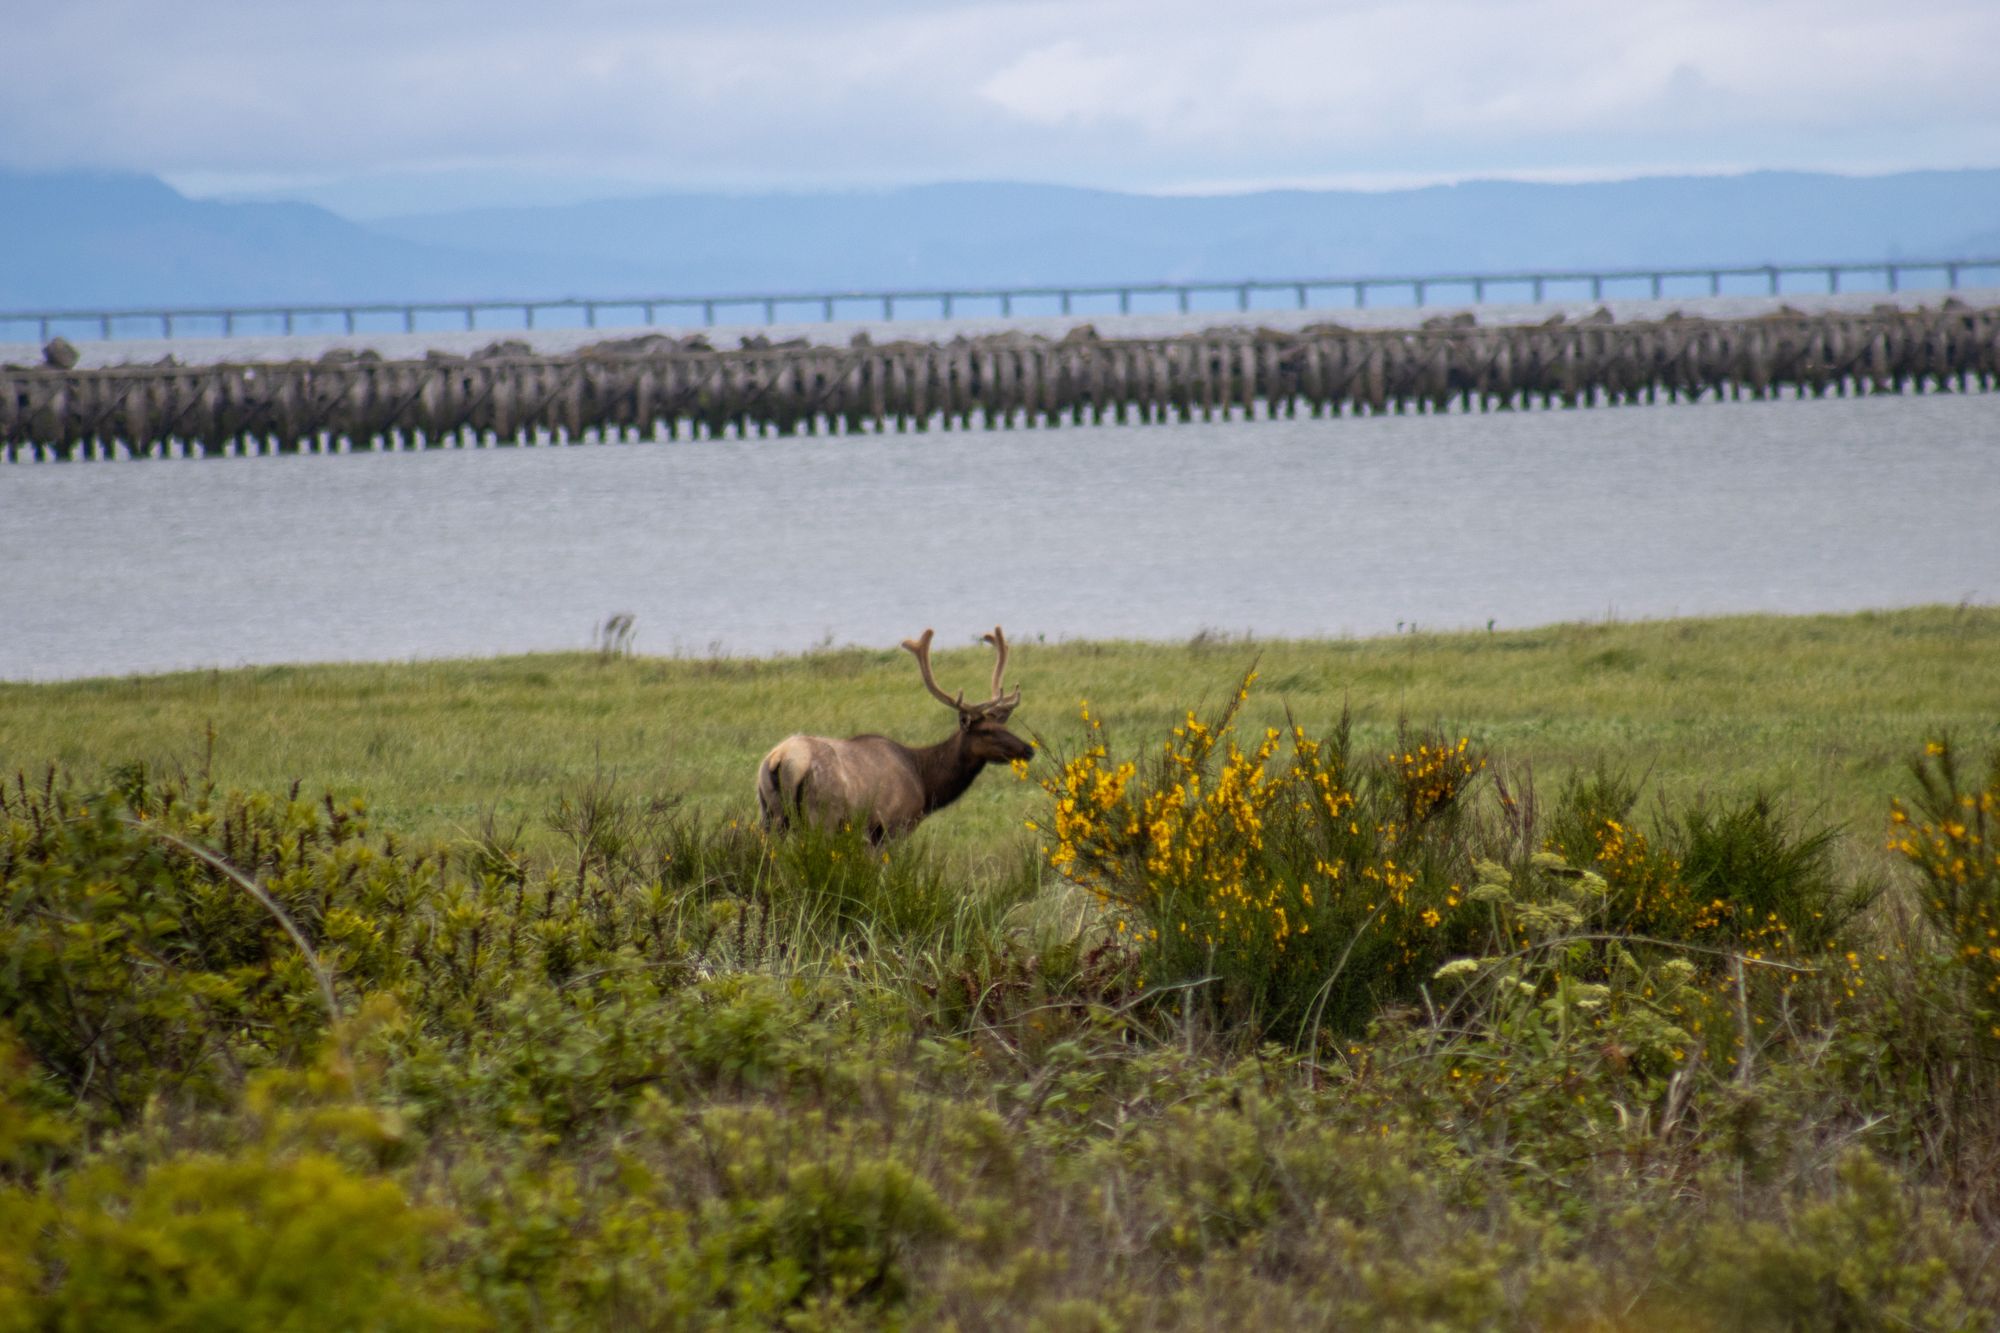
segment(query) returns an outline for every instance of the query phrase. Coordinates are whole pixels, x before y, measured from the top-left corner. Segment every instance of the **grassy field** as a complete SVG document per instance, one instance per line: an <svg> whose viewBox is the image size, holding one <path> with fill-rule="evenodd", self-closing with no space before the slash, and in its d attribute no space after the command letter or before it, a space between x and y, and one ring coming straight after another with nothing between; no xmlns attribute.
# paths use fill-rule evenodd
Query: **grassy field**
<svg viewBox="0 0 2000 1333"><path fill-rule="evenodd" d="M1292 716L1316 728L1350 709L1363 746L1386 745L1400 719L1467 731L1502 758L1548 776L1605 763L1643 775L1671 799L1764 786L1809 802L1873 840L1912 743L1943 728L1975 748L2000 738L2000 608L1934 608L1875 614L1565 625L1533 630L1325 642L1016 644L1009 679L1025 691L1015 728L1061 746L1079 735L1077 704L1087 699L1115 737L1154 738L1189 708L1223 697L1253 661L1260 675L1248 718L1259 725ZM508 821L541 814L554 793L605 774L629 791L680 798L721 815L750 816L753 765L770 745L795 730L838 736L873 731L920 743L945 735L950 719L924 692L904 652L848 650L769 660L602 659L586 654L387 665L282 666L42 685L0 684L0 767L142 761L162 770L202 765L212 731L215 775L241 787L366 792L381 820L413 836L455 836L478 828L489 813ZM1038 793L1004 775L990 776L926 835L954 848L982 848L1017 833ZM990 674L990 651L975 647L937 654L940 679L976 692Z"/></svg>
<svg viewBox="0 0 2000 1333"><path fill-rule="evenodd" d="M771 661L551 658L274 668L0 688L0 1329L1163 1329L1972 1330L2000 1322L2000 610L1963 606L1847 616L1593 625L1357 642L1015 645L1016 725L1046 742L1026 783L1001 770L901 844L747 828L755 759L793 729L933 739L949 723L902 652L839 651ZM947 689L988 679L984 648L939 654Z"/></svg>

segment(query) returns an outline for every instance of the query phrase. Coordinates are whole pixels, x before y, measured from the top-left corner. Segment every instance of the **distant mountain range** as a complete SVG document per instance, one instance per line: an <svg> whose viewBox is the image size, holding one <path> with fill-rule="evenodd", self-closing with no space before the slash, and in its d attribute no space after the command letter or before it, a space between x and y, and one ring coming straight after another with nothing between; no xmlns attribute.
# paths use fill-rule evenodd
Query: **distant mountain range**
<svg viewBox="0 0 2000 1333"><path fill-rule="evenodd" d="M2000 170L1937 171L1866 177L1777 172L1571 184L1475 182L1397 191L1278 191L1222 196L1148 196L1050 186L962 183L866 192L760 195L677 194L545 207L492 208L355 222L308 203L194 201L147 175L0 172L0 309L821 290L1720 264L1939 257L2000 251Z"/></svg>

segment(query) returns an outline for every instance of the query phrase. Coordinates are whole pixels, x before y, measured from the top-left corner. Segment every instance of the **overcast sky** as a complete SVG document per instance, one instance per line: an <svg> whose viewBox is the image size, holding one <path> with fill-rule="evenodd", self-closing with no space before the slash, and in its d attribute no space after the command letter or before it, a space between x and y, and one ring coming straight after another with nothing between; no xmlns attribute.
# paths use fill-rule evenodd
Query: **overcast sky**
<svg viewBox="0 0 2000 1333"><path fill-rule="evenodd" d="M114 167L160 173L193 194L238 192L370 176L431 177L431 204L534 186L550 199L663 188L781 189L1003 178L1161 191L1237 189L1281 184L1382 186L1490 175L1564 179L1777 167L1861 172L2000 164L2000 2L1988 0L1387 0L1383 4L1278 0L708 0L697 4L655 0L0 0L0 163L17 167Z"/></svg>

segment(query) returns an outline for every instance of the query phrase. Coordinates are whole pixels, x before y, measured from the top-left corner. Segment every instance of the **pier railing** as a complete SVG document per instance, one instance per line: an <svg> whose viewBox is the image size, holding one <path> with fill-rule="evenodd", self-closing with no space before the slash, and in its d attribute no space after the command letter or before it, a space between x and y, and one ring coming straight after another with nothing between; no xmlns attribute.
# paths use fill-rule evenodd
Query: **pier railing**
<svg viewBox="0 0 2000 1333"><path fill-rule="evenodd" d="M104 338L295 334L580 327L739 323L814 322L840 319L955 318L999 314L1158 313L1229 310L1366 308L1370 303L1462 305L1615 297L1836 294L1846 291L1958 290L1963 286L2000 285L2000 257L1851 262L1199 281L758 293L339 303L307 303L0 311L0 341L67 336Z"/></svg>

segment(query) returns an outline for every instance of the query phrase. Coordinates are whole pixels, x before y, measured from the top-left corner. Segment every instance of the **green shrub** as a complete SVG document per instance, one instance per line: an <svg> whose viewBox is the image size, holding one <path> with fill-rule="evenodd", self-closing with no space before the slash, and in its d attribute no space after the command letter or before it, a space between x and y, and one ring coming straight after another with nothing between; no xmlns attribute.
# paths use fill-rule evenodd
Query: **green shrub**
<svg viewBox="0 0 2000 1333"><path fill-rule="evenodd" d="M146 783L128 772L118 793L81 793L55 780L0 791L0 1005L41 1067L105 1119L130 1123L156 1093L212 1104L227 1098L244 1070L299 1059L325 1038L329 1019L315 966L331 975L343 1000L374 991L395 992L424 1031L461 1040L484 1030L496 1007L528 982L563 988L581 973L649 969L670 985L687 974L684 951L659 920L655 896L494 868L492 847L473 846L461 857L406 849L367 836L364 809ZM250 876L298 929L315 957L306 955L274 914L214 859Z"/></svg>
<svg viewBox="0 0 2000 1333"><path fill-rule="evenodd" d="M1799 1206L1778 1220L1724 1220L1708 1225L1693 1250L1685 1281L1690 1296L1688 1313L1704 1328L1723 1330L1812 1329L1843 1330L1967 1330L1990 1327L1991 1310L1979 1311L1969 1301L1961 1279L1983 1268L1982 1247L1874 1157L1856 1151L1840 1162L1832 1197Z"/></svg>
<svg viewBox="0 0 2000 1333"><path fill-rule="evenodd" d="M241 1155L228 1159L192 1153L159 1161L132 1179L108 1160L68 1178L52 1203L53 1237L46 1231L40 1317L51 1327L97 1330L252 1330L340 1327L398 1330L473 1328L483 1324L430 1265L446 1218L411 1206L394 1182L357 1176L329 1157Z"/></svg>
<svg viewBox="0 0 2000 1333"><path fill-rule="evenodd" d="M1850 926L1876 895L1873 886L1842 883L1836 866L1836 830L1830 827L1801 830L1770 795L1760 792L1739 802L1689 808L1674 820L1671 835L1681 880L1690 901L1721 908L1720 934L1739 945L1793 955L1818 955L1845 939Z"/></svg>
<svg viewBox="0 0 2000 1333"><path fill-rule="evenodd" d="M1601 873L1609 890L1591 927L1612 932L1791 956L1818 954L1836 945L1877 894L1876 886L1842 882L1837 859L1837 828L1801 826L1772 795L1761 793L1660 812L1658 835L1649 837L1636 815L1641 785L1622 772L1602 766L1567 779L1548 820L1544 846L1574 865Z"/></svg>
<svg viewBox="0 0 2000 1333"><path fill-rule="evenodd" d="M312 1027L325 1022L311 975L283 937L266 945L286 962L258 967L241 962L244 935L258 932L262 909L245 899L245 910L231 911L209 872L127 822L113 799L78 797L51 782L38 789L19 783L0 797L0 1008L43 1071L102 1117L130 1122L157 1092L214 1102L227 1094L236 1068L297 1053Z"/></svg>
<svg viewBox="0 0 2000 1333"><path fill-rule="evenodd" d="M809 1162L792 1167L778 1190L733 1211L727 1244L731 1263L751 1263L779 1270L797 1281L795 1300L822 1299L841 1305L900 1305L909 1297L908 1256L950 1239L951 1219L931 1187L902 1163L887 1158L860 1158L837 1163Z"/></svg>

